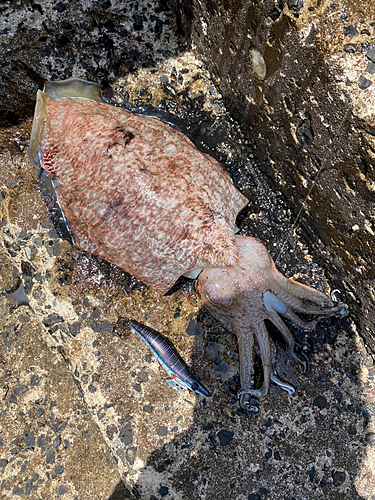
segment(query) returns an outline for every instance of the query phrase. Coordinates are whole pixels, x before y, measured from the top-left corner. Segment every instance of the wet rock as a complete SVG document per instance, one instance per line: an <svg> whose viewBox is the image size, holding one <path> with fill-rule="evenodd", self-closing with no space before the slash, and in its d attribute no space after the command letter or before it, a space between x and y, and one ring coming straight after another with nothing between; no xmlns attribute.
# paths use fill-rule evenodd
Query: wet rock
<svg viewBox="0 0 375 500"><path fill-rule="evenodd" d="M12 384L12 390L17 396L17 406L12 405L8 400L3 400L2 417L7 424L2 428L0 448L1 452L0 466L3 471L3 494L17 499L20 495L32 495L34 490L41 497L52 498L59 486L51 476L47 476L49 467L55 462L62 459L63 463L55 464L56 472L60 477L64 476L69 483L75 484L76 493L81 498L102 498L102 493L98 497L89 485L91 472L82 468L77 472L77 456L84 456L89 468L95 472L97 482L104 467L110 474L103 481L103 487L110 495L118 481L118 474L112 466L98 459L99 451L110 460L111 454L105 452L106 447L96 429L90 422L83 422L82 430L90 428L91 438L75 436L72 442L70 456L60 454L59 447L54 445L56 438L53 429L57 429L53 414L54 410L63 415L68 407L69 422L73 427L62 430L63 438L69 437L79 423L71 411L70 405L74 400L80 401L79 391L71 383L71 377L57 353L53 353L43 340L43 326L35 321L32 315L24 312L24 319L21 326L17 328L17 344L11 347L10 358L5 361L3 376L8 372L8 380L25 379L30 381L29 387L24 384ZM4 296L0 302L1 315L5 325L11 325L9 313L4 310ZM23 454L22 467L15 468L14 457L21 457ZM15 436L20 436L17 440L22 448L12 445ZM50 383L53 379L58 385L53 389ZM49 409L51 400L56 402L50 411ZM7 340L0 336L0 344ZM1 382L3 388L6 379L2 378ZM97 451L92 454L84 450L93 450ZM8 463L12 461L12 467L8 468ZM26 475L30 481L24 482ZM1 345L1 353L5 346ZM38 481L43 476L44 481Z"/></svg>
<svg viewBox="0 0 375 500"><path fill-rule="evenodd" d="M237 411L238 357L235 338L201 309L198 297L179 287L170 295L162 298L97 258L80 254L52 228L40 191L32 187L37 184L36 174L20 149L8 151L8 139L19 127L8 132L1 145L0 191L6 195L1 202L0 232L10 246L0 245L0 291L26 273L24 249L34 241L38 251L31 263L35 272L28 313L15 307L6 295L0 295L0 352L7 352L1 383L7 426L2 435L1 464L4 469L4 494L13 497L13 488L31 496L36 486L38 498L77 498L85 500L131 496L119 484L121 477L136 499L184 498L280 498L286 495L313 500L321 487L326 498L334 500L338 494L357 499L354 482L360 476L359 487L371 491L366 482L373 472L371 465L363 467L361 453L372 446L365 436L374 430L369 416L356 408L369 408L374 397L370 384L364 397L358 375L364 370L357 330L345 323L349 333L333 320L309 335L299 332L299 339L311 362L311 373L302 378L294 374L297 390L293 396L272 391L263 402L252 401L252 411ZM202 63L189 52L172 56L174 34L168 31L168 15L161 10L151 19L149 3L113 1L94 5L92 14L76 23L69 13L81 4L47 3L32 8L34 14L56 22L61 33L43 33L46 38L36 50L43 50L51 67L47 70L30 48L30 65L43 71L42 77L64 78L71 66L74 75L102 81L115 79L114 89L104 89L119 101L129 99L133 104L144 105L149 101L189 120L188 130L221 159L230 158L227 166L235 183L250 197L250 207L241 220L243 231L260 236L273 248L290 229L290 214L277 189L271 190L252 159L256 150L225 110L218 86L215 90ZM305 12L300 1L285 8L283 3L266 2L266 20L248 15L249 30L260 29L246 48L246 69L252 76L245 81L252 98L269 106L258 89L281 80L277 65L282 49L281 38ZM127 317L148 321L169 336L191 368L216 393L207 401L193 394L176 392L165 383L166 376L141 340L131 334L119 319ZM297 86L309 80L288 81L290 94L281 107L289 116L281 122L291 126L289 139L284 145L297 168L303 156L301 151L313 152L323 137L312 102L301 111ZM303 240L291 244L281 262L296 278L311 281L324 289L326 282L319 266L314 267ZM269 128L284 139L278 115L259 122L261 136ZM321 36L319 24L310 39L310 24L301 37L312 50ZM256 76L250 50L255 50L263 57L266 67ZM240 31L231 33L230 53L241 53ZM279 22L266 44L258 45L270 21ZM33 449L22 450L24 432L33 433L36 443ZM155 50L155 36L172 40L167 49ZM297 188L291 166L285 199ZM24 193L17 193L19 163L25 176ZM140 36L152 34L152 48L140 46ZM158 71L152 65L163 53L169 56ZM313 405L318 400L324 379L324 409ZM67 50L80 39L68 31L81 30L82 45ZM21 384L29 390L17 396L11 390ZM239 109L247 107L247 98L239 92ZM301 72L313 57L297 61ZM29 462L25 472L19 455L25 453ZM119 42L123 50L118 68L116 52ZM35 96L32 84L24 96ZM39 384L31 384L31 377L38 375ZM19 238L20 231L32 236L28 239ZM213 13L224 5L211 4ZM288 367L293 374L296 367L288 360ZM293 144L299 154L292 158ZM349 18L347 24L360 25ZM96 18L97 8L104 16ZM28 137L31 123L25 125ZM358 76L350 74L354 83Z"/></svg>

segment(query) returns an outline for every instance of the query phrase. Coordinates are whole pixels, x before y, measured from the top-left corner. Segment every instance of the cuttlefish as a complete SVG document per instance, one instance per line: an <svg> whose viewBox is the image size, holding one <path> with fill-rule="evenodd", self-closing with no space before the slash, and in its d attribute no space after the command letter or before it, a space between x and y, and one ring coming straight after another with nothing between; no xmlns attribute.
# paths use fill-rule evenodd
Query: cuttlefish
<svg viewBox="0 0 375 500"><path fill-rule="evenodd" d="M240 405L246 409L252 396L260 398L267 394L273 373L270 337L265 324L265 319L274 324L285 340L291 358L302 363L295 352L293 336L284 322L284 318L304 329L313 330L319 317L345 313L345 304L335 303L321 292L285 277L276 268L265 246L254 238L235 234L236 217L249 200L237 190L223 166L210 156L199 151L189 138L174 127L156 118L135 113L104 101L98 85L76 79L46 83L43 92L38 92L29 152L31 163L47 172L53 183L59 204L76 247L100 257L125 270L161 294L167 292L182 274L197 278L197 289L204 303L212 314L237 336L240 360ZM257 342L263 366L263 382L261 388L253 387L253 357L254 337ZM311 322L302 321L295 313L315 316Z"/></svg>

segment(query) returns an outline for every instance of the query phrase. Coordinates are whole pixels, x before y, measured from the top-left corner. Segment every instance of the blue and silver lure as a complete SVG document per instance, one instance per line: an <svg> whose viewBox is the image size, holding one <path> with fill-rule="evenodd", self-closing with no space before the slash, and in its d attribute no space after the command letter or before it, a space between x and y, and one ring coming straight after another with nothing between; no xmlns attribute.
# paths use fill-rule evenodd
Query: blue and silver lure
<svg viewBox="0 0 375 500"><path fill-rule="evenodd" d="M129 325L146 343L150 348L156 358L164 369L172 378L166 381L169 385L177 390L182 391L189 390L208 398L212 396L209 392L196 378L189 370L186 364L183 360L170 340L158 332L134 320L130 320Z"/></svg>

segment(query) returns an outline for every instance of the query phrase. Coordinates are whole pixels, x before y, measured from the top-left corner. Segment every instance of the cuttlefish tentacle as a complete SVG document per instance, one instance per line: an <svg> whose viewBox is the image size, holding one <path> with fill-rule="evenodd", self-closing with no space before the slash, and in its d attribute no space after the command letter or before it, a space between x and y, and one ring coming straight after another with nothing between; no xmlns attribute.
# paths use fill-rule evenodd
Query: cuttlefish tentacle
<svg viewBox="0 0 375 500"><path fill-rule="evenodd" d="M310 330L310 331L314 329L319 319L337 314L338 314L342 317L347 315L347 309L344 303L332 303L332 307L320 309L307 307L298 300L293 297L291 297L277 286L272 288L274 293L266 292L263 296L263 301L266 306L266 297L272 295L276 299L280 300L284 307L284 311L280 309L275 311L302 329ZM303 320L295 314L296 312L308 315L315 316L315 319L311 321L305 321Z"/></svg>
<svg viewBox="0 0 375 500"><path fill-rule="evenodd" d="M285 391L289 394L291 395L295 393L295 391L294 387L287 383L279 379L276 373L276 371L273 371L271 370L270 380L276 385L280 387L281 389Z"/></svg>
<svg viewBox="0 0 375 500"><path fill-rule="evenodd" d="M334 304L326 295L319 291L308 286L286 277L278 271L272 259L270 263L272 269L271 273L273 282L290 297L291 301L289 304L290 307L296 307L298 303L303 306L302 300L306 300L311 303L313 303L320 307L328 308L332 308Z"/></svg>
<svg viewBox="0 0 375 500"><path fill-rule="evenodd" d="M273 367L271 352L271 342L264 320L269 320L280 331L288 347L288 355L302 367L302 371L306 371L306 364L294 351L295 343L291 333L282 318L289 320L297 326L306 330L312 330L320 318L334 315L345 316L348 310L343 303L334 303L322 293L307 286L284 277L276 268L266 248L262 243L251 237L237 237L236 241L239 249L239 263L237 267L228 269L213 268L204 270L199 277L197 289L209 310L220 320L224 315L233 326L230 330L236 332L239 347L241 367L240 371L241 389L238 394L241 406L248 409L251 397L261 398L267 394L271 378L276 383L280 382ZM252 382L254 336L259 344L259 351L263 366L263 383L261 389L253 389ZM311 322L299 318L296 313L314 316ZM287 385L287 390L291 393L292 389Z"/></svg>
<svg viewBox="0 0 375 500"><path fill-rule="evenodd" d="M238 394L241 406L245 408L249 406L250 399L252 395L251 389L252 385L253 365L254 330L250 325L241 325L241 334L237 334L240 365L240 371L241 389Z"/></svg>
<svg viewBox="0 0 375 500"><path fill-rule="evenodd" d="M248 408L250 404L250 397L262 398L268 393L271 373L271 358L270 339L263 320L260 315L255 320L253 324L236 325L237 329L237 335L240 360L240 372L241 388L238 394L241 407ZM252 389L253 367L253 355L254 335L258 343L260 356L262 361L263 371L263 383L260 389Z"/></svg>
<svg viewBox="0 0 375 500"><path fill-rule="evenodd" d="M286 313L282 315L284 317L290 321L296 326L304 330L308 330L312 331L316 327L317 321L315 319L311 321L305 321L300 318L292 311L288 309L287 309Z"/></svg>
<svg viewBox="0 0 375 500"><path fill-rule="evenodd" d="M283 337L287 345L287 350L289 357L299 364L301 368L301 372L304 373L307 367L306 362L297 355L294 350L295 346L295 341L289 329L282 320L276 313L272 315L268 315L267 319L274 324L275 327L279 330ZM295 317L299 320L297 316Z"/></svg>
<svg viewBox="0 0 375 500"><path fill-rule="evenodd" d="M255 322L256 326L252 325L242 326L241 332L237 332L241 368L240 369L241 388L238 394L239 401L242 408L246 409L250 407L250 401L251 397L262 398L268 393L270 382L278 386L289 394L293 394L295 390L293 386L279 379L275 368L276 358L276 348L274 343L270 338L265 326L264 321L261 319L259 323ZM255 352L261 357L263 369L263 380L262 387L258 390L252 389L253 369L253 340L254 334L257 339L258 345L254 347ZM295 342L286 326L285 328L288 333L288 355L302 366L306 372L306 362L300 359L293 350ZM274 326L282 327L283 323L281 322Z"/></svg>
<svg viewBox="0 0 375 500"><path fill-rule="evenodd" d="M293 310L288 304L288 297L284 293L280 293L274 289L274 293L267 291L263 294L263 301L264 305L268 311L272 314L272 317L279 317L274 313L279 313L284 317L288 319L297 326L303 329L313 330L316 325L317 321L315 320L308 322L304 321L295 314ZM298 308L300 313L302 308ZM269 317L268 319L273 320Z"/></svg>
<svg viewBox="0 0 375 500"><path fill-rule="evenodd" d="M273 292L284 304L288 310L303 314L325 316L331 316L344 310L346 310L346 306L340 302L334 302L321 292L301 283L283 276L277 269L272 261L272 270ZM310 307L303 302L306 301L316 307Z"/></svg>
<svg viewBox="0 0 375 500"><path fill-rule="evenodd" d="M277 354L276 347L273 341L270 339L271 358L271 362L270 381L274 384L278 386L289 394L294 394L295 390L293 386L280 379L277 374L275 366L276 362ZM259 349L255 346L255 350L258 355L260 355Z"/></svg>

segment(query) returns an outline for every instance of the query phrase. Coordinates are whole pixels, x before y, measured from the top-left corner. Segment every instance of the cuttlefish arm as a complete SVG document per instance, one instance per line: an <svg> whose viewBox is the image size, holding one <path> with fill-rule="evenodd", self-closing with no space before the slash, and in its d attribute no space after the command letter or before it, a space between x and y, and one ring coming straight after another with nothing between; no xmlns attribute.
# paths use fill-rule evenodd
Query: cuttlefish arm
<svg viewBox="0 0 375 500"><path fill-rule="evenodd" d="M299 358L294 351L295 341L283 318L287 319L299 327L308 330L313 330L320 318L334 315L345 316L348 312L345 304L332 302L326 295L312 288L285 277L277 270L265 246L254 238L248 237L240 237L236 239L239 249L239 265L231 269L205 269L199 277L197 288L207 308L220 319L226 317L232 326L231 330L237 334L240 359L240 371L241 387L239 394L241 407L247 408L251 397L261 398L268 394L270 379L280 382L272 366L271 343L265 323L268 319L280 331L286 343L289 356L305 369L305 362ZM253 355L254 337L257 342L263 366L263 383L260 389L253 388ZM298 317L296 313L314 316L313 321L307 322Z"/></svg>

